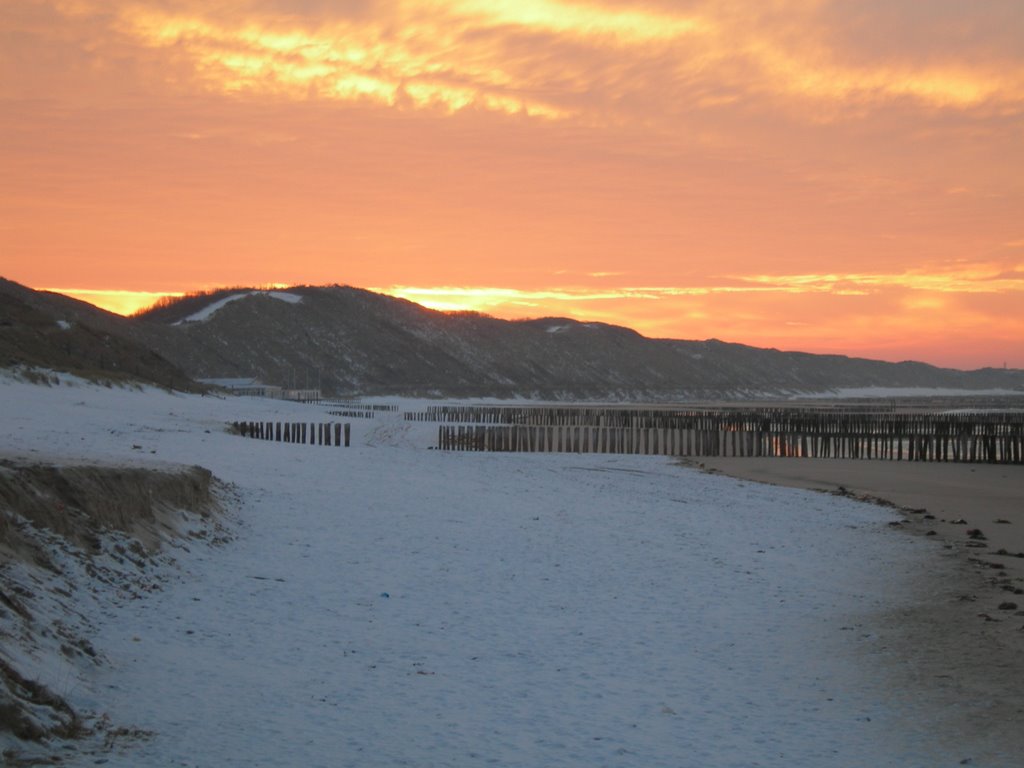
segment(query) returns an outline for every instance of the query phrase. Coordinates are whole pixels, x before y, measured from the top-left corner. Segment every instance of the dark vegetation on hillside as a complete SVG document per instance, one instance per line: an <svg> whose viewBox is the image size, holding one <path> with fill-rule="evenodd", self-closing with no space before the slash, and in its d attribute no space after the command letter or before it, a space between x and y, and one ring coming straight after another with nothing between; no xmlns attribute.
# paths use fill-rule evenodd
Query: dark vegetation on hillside
<svg viewBox="0 0 1024 768"><path fill-rule="evenodd" d="M131 315L131 318L153 323L172 324L179 322L203 309L213 303L234 294L249 292L255 290L251 287L241 286L234 286L205 291L190 292L180 297L166 296L159 299L151 306L139 310Z"/></svg>
<svg viewBox="0 0 1024 768"><path fill-rule="evenodd" d="M325 391L337 394L394 394L459 397L479 396L607 399L611 400L737 397L752 394L819 391L842 387L1024 388L1024 372L993 370L962 372L911 362L895 364L869 360L762 349L715 340L687 341L645 338L629 328L557 318L507 321L472 312L444 313L407 301L347 286L288 288L303 300L295 305L258 292L228 303L205 321L179 324L171 346L156 348L185 370L199 377L255 376L265 382L288 386L320 383ZM176 322L235 292L218 292L177 311L172 303L159 314ZM138 320L152 322L157 313L143 313Z"/></svg>
<svg viewBox="0 0 1024 768"><path fill-rule="evenodd" d="M121 374L186 389L185 375L197 378L251 377L284 387L319 387L329 395L397 395L451 397L530 397L619 401L759 397L857 387L926 387L1024 390L1024 371L993 369L965 372L912 362L896 363L757 348L715 340L697 341L649 339L628 328L561 318L507 321L472 312L444 313L408 301L346 286L285 288L301 302L283 301L258 288L224 289L168 300L127 319L59 295L34 291L0 280L0 295L5 297L7 326L0 328L0 364L98 371L109 378ZM237 297L200 322L187 320L205 308L228 297ZM58 321L72 324L66 331Z"/></svg>
<svg viewBox="0 0 1024 768"><path fill-rule="evenodd" d="M8 368L18 366L70 373L89 379L112 383L143 382L177 390L196 390L197 386L185 373L151 348L127 337L114 328L105 330L83 321L79 313L61 311L61 305L70 300L62 296L52 304L45 301L29 303L21 292L27 290L3 280L0 284L0 367ZM118 321L112 318L110 325L116 326Z"/></svg>

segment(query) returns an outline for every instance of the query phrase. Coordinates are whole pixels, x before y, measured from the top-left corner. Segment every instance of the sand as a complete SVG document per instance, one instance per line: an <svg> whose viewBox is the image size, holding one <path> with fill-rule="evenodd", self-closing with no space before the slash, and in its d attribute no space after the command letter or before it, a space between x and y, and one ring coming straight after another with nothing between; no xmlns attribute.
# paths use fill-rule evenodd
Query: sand
<svg viewBox="0 0 1024 768"><path fill-rule="evenodd" d="M868 460L763 458L703 458L698 462L706 470L744 479L778 485L841 493L890 504L908 512L908 518L925 531L933 530L955 546L971 550L972 556L984 556L993 562L1002 563L1017 576L1024 576L1024 558L995 555L1001 549L1011 554L1024 553L1024 465L961 464L929 462L918 463ZM969 537L967 532L980 530L985 539Z"/></svg>
<svg viewBox="0 0 1024 768"><path fill-rule="evenodd" d="M1017 598L1009 597L1024 609L1024 465L1003 465L839 459L710 457L689 463L706 471L759 482L840 494L895 507L905 514L903 521L896 526L918 534L937 537L946 547L961 555L1002 592L1022 591Z"/></svg>
<svg viewBox="0 0 1024 768"><path fill-rule="evenodd" d="M1024 551L1024 466L817 459L757 458L706 458L684 462L711 472L764 483L844 494L896 507L903 519L893 524L893 531L931 537L940 556L933 572L921 572L914 581L919 600L913 608L882 612L867 622L880 641L869 663L882 667L891 678L894 700L910 700L922 687L939 692L946 702L947 719L938 737L964 738L1024 751L1024 686L1024 557L1014 556Z"/></svg>

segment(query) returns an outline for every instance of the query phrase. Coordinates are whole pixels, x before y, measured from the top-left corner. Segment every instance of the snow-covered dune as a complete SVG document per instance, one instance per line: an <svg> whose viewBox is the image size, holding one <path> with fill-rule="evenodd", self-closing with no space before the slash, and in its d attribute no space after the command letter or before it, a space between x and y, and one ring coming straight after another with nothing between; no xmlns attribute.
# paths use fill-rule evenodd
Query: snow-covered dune
<svg viewBox="0 0 1024 768"><path fill-rule="evenodd" d="M180 325L184 323L203 322L208 320L226 305L253 295L262 295L292 304L296 304L302 302L302 296L284 291L261 291L253 290L232 294L211 303L202 309L173 324Z"/></svg>
<svg viewBox="0 0 1024 768"><path fill-rule="evenodd" d="M65 765L182 766L783 766L890 766L955 764L966 756L933 739L937 717L926 698L894 692L874 659L886 655L871 618L913 600L911 575L929 567L934 554L927 542L888 531L893 512L847 499L750 484L685 469L660 456L445 453L428 449L436 428L385 414L353 422L353 448L298 446L244 439L225 433L225 422L246 419L329 420L318 407L247 398L226 399L85 386L37 387L0 379L0 398L8 425L2 453L61 461L76 457L130 464L200 464L235 487L234 541L218 549L199 548L179 557L184 574L144 599L110 603L92 642L109 663L61 671L60 685L74 705L151 736L121 739L101 755L85 744L61 752Z"/></svg>

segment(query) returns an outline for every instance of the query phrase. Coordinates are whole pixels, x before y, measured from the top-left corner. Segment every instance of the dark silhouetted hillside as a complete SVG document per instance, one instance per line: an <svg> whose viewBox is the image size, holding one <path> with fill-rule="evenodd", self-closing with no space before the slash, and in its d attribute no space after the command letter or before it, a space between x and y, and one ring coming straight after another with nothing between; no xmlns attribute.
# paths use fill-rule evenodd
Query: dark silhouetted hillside
<svg viewBox="0 0 1024 768"><path fill-rule="evenodd" d="M149 335L158 351L195 377L254 376L268 383L322 386L325 391L340 394L382 394L609 399L662 399L680 397L723 397L820 391L850 387L935 387L973 389L1024 389L1024 372L993 369L965 372L910 362L898 363L762 349L719 341L683 341L646 338L627 328L560 318L508 321L473 313L443 313L403 300L349 287L293 287L285 292L302 301L284 301L267 292L219 291L177 308L174 303L136 318L147 325L163 317L163 327L176 333ZM205 320L189 322L185 319L221 302Z"/></svg>
<svg viewBox="0 0 1024 768"><path fill-rule="evenodd" d="M715 340L689 341L646 338L627 328L560 318L506 321L475 313L443 313L403 300L351 287L296 287L281 291L225 289L172 301L127 319L73 299L0 280L0 366L26 365L104 377L134 379L176 388L190 388L192 378L255 377L269 384L320 388L335 395L382 394L458 397L538 397L554 399L651 400L785 395L862 387L911 387L1024 390L1024 371L993 369L958 371L912 362L896 363L757 348Z"/></svg>
<svg viewBox="0 0 1024 768"><path fill-rule="evenodd" d="M62 295L35 291L0 278L0 367L24 366L76 374L88 378L109 381L137 381L180 390L194 390L198 387L182 370L157 353L149 343L132 339L132 325L125 319Z"/></svg>

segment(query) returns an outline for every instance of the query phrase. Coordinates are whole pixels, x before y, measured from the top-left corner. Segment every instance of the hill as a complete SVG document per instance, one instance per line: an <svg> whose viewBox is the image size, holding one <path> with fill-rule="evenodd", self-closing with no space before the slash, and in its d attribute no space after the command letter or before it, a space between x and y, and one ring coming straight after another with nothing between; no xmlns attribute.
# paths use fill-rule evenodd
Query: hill
<svg viewBox="0 0 1024 768"><path fill-rule="evenodd" d="M935 387L965 389L1024 389L1024 372L993 369L965 372L912 362L897 363L758 348L716 340L690 341L647 338L628 328L561 318L507 321L475 313L443 313L407 301L347 286L300 286L281 291L242 289L190 297L138 315L133 321L159 353L195 377L252 376L277 385L316 385L333 394L393 394L462 397L485 396L596 399L665 399L683 397L724 397L821 391L852 387Z"/></svg>
<svg viewBox="0 0 1024 768"><path fill-rule="evenodd" d="M913 362L897 363L758 348L715 340L693 341L647 338L625 327L560 318L507 321L472 312L448 313L431 310L408 301L348 286L297 286L286 290L224 289L170 301L128 319L58 294L36 291L0 278L0 367L20 365L66 371L104 380L136 380L176 389L196 388L192 378L254 377L273 385L321 388L332 396L383 395L618 400L663 400L683 398L738 398L868 387L909 387L1024 390L1024 371L996 369L960 371Z"/></svg>
<svg viewBox="0 0 1024 768"><path fill-rule="evenodd" d="M0 277L0 368L20 366L73 373L89 379L111 382L138 381L178 390L196 390L197 386L183 371L152 349L152 334L138 333L138 326L121 317L59 294L35 291Z"/></svg>

